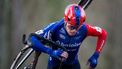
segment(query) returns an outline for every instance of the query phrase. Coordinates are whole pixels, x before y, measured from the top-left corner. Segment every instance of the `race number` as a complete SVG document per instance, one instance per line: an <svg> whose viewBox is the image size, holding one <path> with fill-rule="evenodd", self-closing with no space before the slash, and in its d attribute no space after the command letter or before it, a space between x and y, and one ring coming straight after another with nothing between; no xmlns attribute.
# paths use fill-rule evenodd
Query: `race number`
<svg viewBox="0 0 122 69"><path fill-rule="evenodd" d="M94 28L97 32L102 33L102 29L100 27L94 26L96 27L88 26L91 27L93 30Z"/></svg>
<svg viewBox="0 0 122 69"><path fill-rule="evenodd" d="M44 33L43 30L40 30L34 33L38 34L43 34Z"/></svg>
<svg viewBox="0 0 122 69"><path fill-rule="evenodd" d="M97 31L101 33L102 33L102 29L101 28L96 26L95 28L96 30Z"/></svg>

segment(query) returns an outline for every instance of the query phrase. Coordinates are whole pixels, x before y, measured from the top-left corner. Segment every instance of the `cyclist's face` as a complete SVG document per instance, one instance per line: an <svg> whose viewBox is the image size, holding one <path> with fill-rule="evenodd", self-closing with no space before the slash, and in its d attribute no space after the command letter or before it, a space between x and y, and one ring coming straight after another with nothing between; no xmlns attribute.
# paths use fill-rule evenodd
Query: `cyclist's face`
<svg viewBox="0 0 122 69"><path fill-rule="evenodd" d="M66 24L66 29L67 33L71 36L74 36L76 34L80 27L76 26L72 26L71 24L67 23Z"/></svg>

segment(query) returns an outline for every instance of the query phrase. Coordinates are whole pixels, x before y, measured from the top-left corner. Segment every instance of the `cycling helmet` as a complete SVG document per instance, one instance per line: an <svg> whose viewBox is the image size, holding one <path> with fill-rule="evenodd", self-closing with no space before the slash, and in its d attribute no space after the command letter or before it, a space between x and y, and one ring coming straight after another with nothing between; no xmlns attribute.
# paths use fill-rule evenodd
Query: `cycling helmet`
<svg viewBox="0 0 122 69"><path fill-rule="evenodd" d="M81 26L86 19L86 15L84 9L80 6L76 4L72 4L68 6L67 6L65 10L64 17L65 24L66 23L68 23L72 25L73 26Z"/></svg>

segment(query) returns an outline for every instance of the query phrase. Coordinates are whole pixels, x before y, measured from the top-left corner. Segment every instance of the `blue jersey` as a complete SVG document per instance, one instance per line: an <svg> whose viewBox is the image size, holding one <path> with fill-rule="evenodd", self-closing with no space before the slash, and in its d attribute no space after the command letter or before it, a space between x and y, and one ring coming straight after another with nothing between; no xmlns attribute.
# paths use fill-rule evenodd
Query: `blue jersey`
<svg viewBox="0 0 122 69"><path fill-rule="evenodd" d="M44 36L44 37L52 40L56 42L67 49L69 56L65 62L66 64L70 64L75 63L76 60L77 62L78 57L77 53L78 53L79 48L83 40L86 38L87 34L87 29L85 23L84 23L80 29L78 31L75 36L69 36L66 30L64 24L65 26L64 19L61 20L50 24L42 30L37 31L36 33L42 35L40 36ZM56 59L52 57L51 58L50 56L49 61L51 61L55 60L56 62ZM57 49L55 48L51 47L53 48L51 49Z"/></svg>
<svg viewBox="0 0 122 69"><path fill-rule="evenodd" d="M81 45L81 44L86 37L89 36L93 36L98 37L96 45L96 52L99 52L100 53L103 48L104 45L106 40L106 36L107 34L105 30L100 28L101 27L94 26L90 26L92 25L87 24L84 22L80 28L74 36L69 36L65 28L65 24L64 19L62 19L59 21L51 23L46 27L42 30L40 30L34 33L41 35L39 36L43 36L45 38L50 39L55 42L56 42L67 49L68 53L68 57L67 60L62 63L64 65L73 65L74 68L75 69L79 69L80 65L79 66L78 56L78 52ZM46 53L50 55L51 55L54 50L58 48L55 48L55 46L52 46L52 48L45 47L42 43L33 36L32 37L32 44L33 44L32 48L37 51ZM48 65L48 69L52 69L54 67L59 67L60 65L60 61L57 59L51 56L49 58ZM75 63L76 66L74 66Z"/></svg>

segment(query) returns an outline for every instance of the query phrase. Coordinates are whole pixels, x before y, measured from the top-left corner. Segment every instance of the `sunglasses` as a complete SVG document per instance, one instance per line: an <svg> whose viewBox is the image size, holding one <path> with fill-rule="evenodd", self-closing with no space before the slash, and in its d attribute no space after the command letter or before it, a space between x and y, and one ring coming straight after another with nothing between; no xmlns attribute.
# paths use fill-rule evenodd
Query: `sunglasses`
<svg viewBox="0 0 122 69"><path fill-rule="evenodd" d="M75 30L73 29L78 30L80 26L73 26L69 24L66 26L71 30Z"/></svg>

